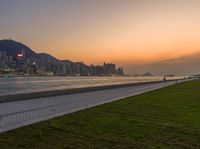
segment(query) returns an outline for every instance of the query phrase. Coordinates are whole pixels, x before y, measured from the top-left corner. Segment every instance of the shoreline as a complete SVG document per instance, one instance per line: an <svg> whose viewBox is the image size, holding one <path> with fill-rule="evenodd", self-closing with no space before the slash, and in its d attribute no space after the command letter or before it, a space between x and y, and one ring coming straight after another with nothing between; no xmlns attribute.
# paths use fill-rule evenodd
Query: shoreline
<svg viewBox="0 0 200 149"><path fill-rule="evenodd" d="M112 89L124 87L134 86L150 84L158 83L163 82L167 82L183 80L185 79L172 79L174 80L158 81L141 82L135 83L131 83L121 84L113 85L97 86L78 88L67 89L55 90L44 91L38 92L24 93L20 93L9 95L4 95L0 96L0 103L10 102L24 100L40 98L45 97L59 96L63 95L79 93L94 91L110 89Z"/></svg>

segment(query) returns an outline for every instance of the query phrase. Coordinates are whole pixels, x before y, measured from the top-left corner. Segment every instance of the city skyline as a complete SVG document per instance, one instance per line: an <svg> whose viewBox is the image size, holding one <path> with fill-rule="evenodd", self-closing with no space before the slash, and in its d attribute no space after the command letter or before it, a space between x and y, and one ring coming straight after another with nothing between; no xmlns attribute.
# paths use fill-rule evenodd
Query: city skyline
<svg viewBox="0 0 200 149"><path fill-rule="evenodd" d="M103 65L87 65L82 62L74 62L67 60L60 60L51 55L47 53L35 53L35 51L23 44L19 42L17 42L13 40L0 40L0 76L123 76L124 74L123 68L117 67L115 64L111 63L105 63L104 61Z"/></svg>
<svg viewBox="0 0 200 149"><path fill-rule="evenodd" d="M38 52L44 52L49 53L60 59L68 59L74 61L82 61L88 64L100 64L105 61L115 63L120 66L124 66L128 72L132 72L132 65L139 64L146 64L168 59L191 55L200 52L200 47L199 43L200 35L200 1L196 0L176 0L162 1L154 0L150 1L146 0L126 0L122 1L118 0L103 1L83 0L68 0L64 1L60 0L56 1L51 0L33 1L22 0L12 1L2 0L0 7L0 17L1 33L0 38L5 39L10 38L24 43Z"/></svg>

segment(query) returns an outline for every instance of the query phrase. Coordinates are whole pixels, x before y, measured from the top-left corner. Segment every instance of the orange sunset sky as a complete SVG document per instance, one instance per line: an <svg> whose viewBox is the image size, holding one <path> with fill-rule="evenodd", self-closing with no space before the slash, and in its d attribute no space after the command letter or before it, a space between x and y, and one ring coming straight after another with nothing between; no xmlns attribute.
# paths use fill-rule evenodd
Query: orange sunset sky
<svg viewBox="0 0 200 149"><path fill-rule="evenodd" d="M121 66L129 64L143 64L186 55L200 52L200 0L13 0L1 0L0 3L0 39L11 38L27 45L37 52L46 52L51 54L60 59L68 59L74 61L82 61L88 64L100 64L105 61L115 63Z"/></svg>

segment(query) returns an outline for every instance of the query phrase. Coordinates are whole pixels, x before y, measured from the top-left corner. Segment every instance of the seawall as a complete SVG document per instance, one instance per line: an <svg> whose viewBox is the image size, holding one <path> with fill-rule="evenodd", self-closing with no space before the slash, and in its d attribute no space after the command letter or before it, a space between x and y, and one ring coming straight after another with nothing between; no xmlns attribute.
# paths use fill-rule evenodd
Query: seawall
<svg viewBox="0 0 200 149"><path fill-rule="evenodd" d="M21 100L25 100L44 97L58 96L62 95L71 94L79 93L93 91L109 89L119 88L124 87L136 86L141 85L151 84L156 83L160 83L164 81L152 81L150 82L142 82L136 83L120 84L114 85L98 86L92 87L76 88L70 89L54 90L46 91L36 92L26 93L22 93L7 95L0 96L0 103L7 102L17 101ZM174 80L168 80L164 82L176 81ZM181 80L183 79L178 79Z"/></svg>

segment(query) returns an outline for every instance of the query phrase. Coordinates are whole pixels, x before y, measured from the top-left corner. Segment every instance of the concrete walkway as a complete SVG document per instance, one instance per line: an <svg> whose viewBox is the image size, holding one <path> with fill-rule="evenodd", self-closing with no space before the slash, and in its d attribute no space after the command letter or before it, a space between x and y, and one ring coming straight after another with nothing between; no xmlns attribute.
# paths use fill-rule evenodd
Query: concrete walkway
<svg viewBox="0 0 200 149"><path fill-rule="evenodd" d="M5 103L0 103L0 132L4 132L10 130L27 125L34 123L52 118L80 110L110 102L124 98L130 96L139 94L168 86L174 84L175 80L170 82L164 82L137 86L125 87L113 89L95 91L80 93L66 95L53 97L49 97L34 99L20 101Z"/></svg>

